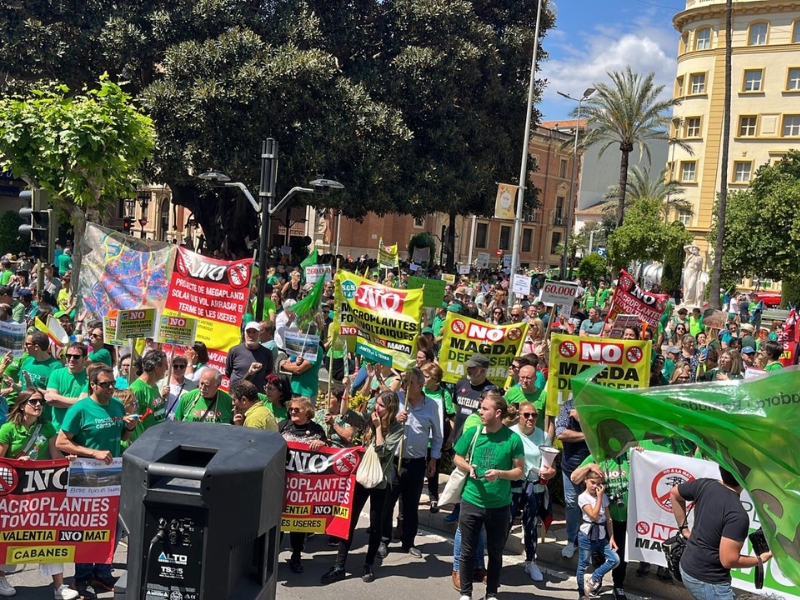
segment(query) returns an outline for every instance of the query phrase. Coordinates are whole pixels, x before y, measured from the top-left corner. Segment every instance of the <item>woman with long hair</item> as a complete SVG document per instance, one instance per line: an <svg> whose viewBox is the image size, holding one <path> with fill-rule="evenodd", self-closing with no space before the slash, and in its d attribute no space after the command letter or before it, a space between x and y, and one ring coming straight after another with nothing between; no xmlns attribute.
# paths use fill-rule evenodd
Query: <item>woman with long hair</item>
<svg viewBox="0 0 800 600"><path fill-rule="evenodd" d="M687 332L680 340L681 359L688 363L690 367L690 381L693 382L696 380L700 355L696 348L696 338Z"/></svg>
<svg viewBox="0 0 800 600"><path fill-rule="evenodd" d="M285 375L278 376L270 373L266 378L266 383L265 387L266 395L259 394L265 406L270 409L275 417L279 422L288 418L288 404L292 398L292 393L289 378Z"/></svg>
<svg viewBox="0 0 800 600"><path fill-rule="evenodd" d="M64 455L55 447L56 432L53 426L42 418L43 409L46 403L43 392L36 388L24 390L19 394L13 407L8 414L8 420L0 429L0 456L22 461L60 459ZM56 600L76 600L80 594L63 583L63 563L40 564L40 574L52 576L54 588L54 596ZM17 591L7 582L4 571L0 571L0 596L13 596Z"/></svg>
<svg viewBox="0 0 800 600"><path fill-rule="evenodd" d="M548 344L545 338L545 328L541 319L537 317L529 320L529 325L526 340L523 346L522 354L532 353L536 355L542 360L546 362L549 357Z"/></svg>
<svg viewBox="0 0 800 600"><path fill-rule="evenodd" d="M285 299L299 300L302 290L301 277L299 271L293 271L291 274L291 279L282 287L282 297Z"/></svg>
<svg viewBox="0 0 800 600"><path fill-rule="evenodd" d="M373 412L367 417L348 409L344 416L345 420L351 419L352 424L365 429L364 442L365 447L373 445L383 469L383 481L373 488L366 488L357 482L354 491L350 532L347 540L340 540L336 562L321 578L322 584L329 584L345 579L345 567L358 519L354 516L360 514L369 498L370 505L369 541L362 576L364 582L374 582L373 566L381 539L382 512L387 491L387 471L391 468L395 451L403 437L403 424L396 419L399 408L399 400L396 392L386 391L378 395Z"/></svg>
<svg viewBox="0 0 800 600"><path fill-rule="evenodd" d="M702 381L716 381L725 380L742 379L744 370L740 352L737 350L728 348L720 354L718 366L707 371L703 376Z"/></svg>
<svg viewBox="0 0 800 600"><path fill-rule="evenodd" d="M195 382L199 382L200 376L204 370L208 368L209 356L205 343L198 341L193 345L186 348L185 353L188 362L185 377Z"/></svg>

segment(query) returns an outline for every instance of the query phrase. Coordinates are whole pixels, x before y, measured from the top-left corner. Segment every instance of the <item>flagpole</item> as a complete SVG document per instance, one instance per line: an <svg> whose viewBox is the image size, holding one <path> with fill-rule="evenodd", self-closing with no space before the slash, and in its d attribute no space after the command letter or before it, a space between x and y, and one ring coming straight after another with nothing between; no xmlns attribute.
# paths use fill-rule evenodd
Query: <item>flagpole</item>
<svg viewBox="0 0 800 600"><path fill-rule="evenodd" d="M326 412L330 412L330 401L332 380L333 360L335 349L336 333L334 329L331 341L330 339L329 351L330 355L329 360L327 393L325 403ZM338 271L340 267L340 262L337 255L336 264L336 270ZM334 300L336 296L336 281L334 277Z"/></svg>

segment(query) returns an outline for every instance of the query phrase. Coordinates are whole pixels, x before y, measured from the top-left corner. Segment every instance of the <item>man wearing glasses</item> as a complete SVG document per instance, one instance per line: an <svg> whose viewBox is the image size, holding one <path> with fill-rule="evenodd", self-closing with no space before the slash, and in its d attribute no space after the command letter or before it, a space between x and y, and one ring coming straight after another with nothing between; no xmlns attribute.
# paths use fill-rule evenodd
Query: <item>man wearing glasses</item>
<svg viewBox="0 0 800 600"><path fill-rule="evenodd" d="M166 420L166 399L167 395L158 388L157 382L163 378L167 369L167 355L161 350L151 350L142 359L142 375L130 384L130 389L136 399L137 407L136 412L141 415L149 409L153 412L138 423L131 440L135 440L144 433L146 429Z"/></svg>
<svg viewBox="0 0 800 600"><path fill-rule="evenodd" d="M62 422L68 409L77 402L79 397L87 388L86 360L87 354L87 347L79 342L73 342L66 347L66 368L55 370L49 377L45 396L51 414L44 417L49 417L56 431L60 430Z"/></svg>
<svg viewBox="0 0 800 600"><path fill-rule="evenodd" d="M510 318L513 323L521 323L523 319L524 314L523 309L520 305L514 305L510 312Z"/></svg>
<svg viewBox="0 0 800 600"><path fill-rule="evenodd" d="M115 392L115 379L112 369L104 366L93 371L91 379L91 395L72 405L66 412L63 419L62 428L57 437L56 446L63 454L95 459L111 465L113 458L121 456L121 440L128 440L137 423L134 415L126 415L124 404L112 396ZM78 591L83 599L94 597L86 588L90 585L97 592L113 591L115 582L111 572L112 566L107 564L75 563L75 579L72 587ZM79 354L70 347L67 354Z"/></svg>
<svg viewBox="0 0 800 600"><path fill-rule="evenodd" d="M34 388L45 389L52 373L59 369L63 369L63 365L57 360L52 357L49 351L49 339L46 334L40 331L35 331L27 335L24 346L28 356L21 364L20 381L21 389L27 389L28 379Z"/></svg>
<svg viewBox="0 0 800 600"><path fill-rule="evenodd" d="M179 401L175 414L175 421L219 423L233 424L233 405L231 395L219 389L222 379L222 374L215 369L208 368L202 372L198 384L199 388L183 395Z"/></svg>
<svg viewBox="0 0 800 600"><path fill-rule="evenodd" d="M542 398L542 392L543 388L538 388L536 384L537 380L537 370L535 366L525 365L518 370L518 377L519 381L518 385L514 386L506 393L505 398L508 404L518 404L524 402L530 403L536 410L538 416L535 425L542 430L544 423L544 410L545 398ZM513 362L519 362L519 357Z"/></svg>

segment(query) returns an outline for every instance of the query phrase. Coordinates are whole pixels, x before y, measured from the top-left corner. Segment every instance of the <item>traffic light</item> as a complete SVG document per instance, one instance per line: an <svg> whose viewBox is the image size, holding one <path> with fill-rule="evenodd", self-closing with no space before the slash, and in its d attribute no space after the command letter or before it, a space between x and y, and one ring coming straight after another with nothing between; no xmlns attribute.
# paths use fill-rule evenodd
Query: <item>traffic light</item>
<svg viewBox="0 0 800 600"><path fill-rule="evenodd" d="M36 189L31 191L24 191L20 193L20 199L30 203L30 207L20 209L19 214L27 223L20 226L18 230L21 235L29 236L32 255L50 265L55 259L55 244L58 234L59 225L55 216L55 211L50 210L46 191L42 189Z"/></svg>
<svg viewBox="0 0 800 600"><path fill-rule="evenodd" d="M132 230L134 217L129 216L125 216L123 219L123 230L125 234L130 235Z"/></svg>

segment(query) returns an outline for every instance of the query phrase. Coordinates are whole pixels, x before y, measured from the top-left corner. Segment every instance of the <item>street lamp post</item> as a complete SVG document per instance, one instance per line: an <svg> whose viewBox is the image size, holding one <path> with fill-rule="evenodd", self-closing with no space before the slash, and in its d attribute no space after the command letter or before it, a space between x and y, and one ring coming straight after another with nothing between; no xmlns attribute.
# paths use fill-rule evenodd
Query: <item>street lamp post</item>
<svg viewBox="0 0 800 600"><path fill-rule="evenodd" d="M566 277L569 252L569 240L572 221L572 209L576 176L578 139L579 133L582 104L583 101L587 99L596 91L595 88L589 87L584 91L583 95L579 100L561 92L556 92L563 97L578 102L577 118L575 128L575 132L573 148L572 167L569 196L567 203L567 218L565 230L564 251L562 258L561 271L560 276L562 280Z"/></svg>

